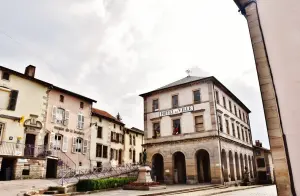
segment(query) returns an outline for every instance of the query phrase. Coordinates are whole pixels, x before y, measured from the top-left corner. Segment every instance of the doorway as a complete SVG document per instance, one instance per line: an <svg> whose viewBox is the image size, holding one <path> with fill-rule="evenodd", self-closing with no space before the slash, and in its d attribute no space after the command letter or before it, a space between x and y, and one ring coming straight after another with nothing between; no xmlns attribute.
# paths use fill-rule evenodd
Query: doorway
<svg viewBox="0 0 300 196"><path fill-rule="evenodd" d="M2 161L0 175L0 179L1 181L5 181L14 180L14 168L16 163L16 159L14 158L3 158Z"/></svg>
<svg viewBox="0 0 300 196"><path fill-rule="evenodd" d="M36 135L32 134L26 134L25 145L24 154L25 156L29 156L33 157L34 156L35 144Z"/></svg>
<svg viewBox="0 0 300 196"><path fill-rule="evenodd" d="M163 156L160 154L155 154L152 159L152 168L153 176L156 176L156 181L162 183L164 182L164 165Z"/></svg>
<svg viewBox="0 0 300 196"><path fill-rule="evenodd" d="M136 154L134 149L133 152L133 163L136 163Z"/></svg>
<svg viewBox="0 0 300 196"><path fill-rule="evenodd" d="M57 168L58 160L56 159L52 159L48 158L47 161L46 174L46 178L57 178Z"/></svg>
<svg viewBox="0 0 300 196"><path fill-rule="evenodd" d="M206 150L200 150L196 152L197 167L197 171L198 181L200 183L210 183L211 181L210 165L210 161L209 154Z"/></svg>
<svg viewBox="0 0 300 196"><path fill-rule="evenodd" d="M120 148L119 152L119 156L118 159L119 157L118 162L119 166L122 162L122 150Z"/></svg>
<svg viewBox="0 0 300 196"><path fill-rule="evenodd" d="M174 172L174 181L175 183L184 184L186 183L186 170L185 157L183 153L181 152L177 152L173 154Z"/></svg>

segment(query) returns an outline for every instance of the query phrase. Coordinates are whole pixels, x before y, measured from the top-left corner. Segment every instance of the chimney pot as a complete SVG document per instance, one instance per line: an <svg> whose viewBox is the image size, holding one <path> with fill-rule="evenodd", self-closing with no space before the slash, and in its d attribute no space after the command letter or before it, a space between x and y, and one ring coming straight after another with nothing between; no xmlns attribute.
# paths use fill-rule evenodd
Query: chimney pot
<svg viewBox="0 0 300 196"><path fill-rule="evenodd" d="M35 71L36 67L32 65L28 65L25 70L25 75L33 78L35 77Z"/></svg>

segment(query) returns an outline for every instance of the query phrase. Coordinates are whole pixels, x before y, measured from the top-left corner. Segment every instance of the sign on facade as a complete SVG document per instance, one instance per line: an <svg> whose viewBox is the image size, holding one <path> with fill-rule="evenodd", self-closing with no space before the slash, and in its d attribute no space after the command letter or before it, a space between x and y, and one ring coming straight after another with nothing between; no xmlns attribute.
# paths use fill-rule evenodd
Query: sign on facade
<svg viewBox="0 0 300 196"><path fill-rule="evenodd" d="M172 115L174 115L187 112L194 111L194 106L192 105L190 106L186 106L179 108L169 110L161 111L159 113L159 117L167 116Z"/></svg>

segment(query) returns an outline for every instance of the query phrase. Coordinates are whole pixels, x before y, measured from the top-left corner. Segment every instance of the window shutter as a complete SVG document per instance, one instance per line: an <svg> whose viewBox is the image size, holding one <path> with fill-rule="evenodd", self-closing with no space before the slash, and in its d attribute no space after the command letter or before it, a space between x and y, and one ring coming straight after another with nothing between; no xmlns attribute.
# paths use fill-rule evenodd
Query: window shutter
<svg viewBox="0 0 300 196"><path fill-rule="evenodd" d="M86 154L87 153L88 145L88 141L87 140L83 140L83 147L82 154Z"/></svg>
<svg viewBox="0 0 300 196"><path fill-rule="evenodd" d="M62 152L67 152L68 148L68 137L64 136L63 139Z"/></svg>
<svg viewBox="0 0 300 196"><path fill-rule="evenodd" d="M77 127L79 129L81 129L81 123L82 125L81 121L82 119L81 118L81 114L78 114L78 118Z"/></svg>
<svg viewBox="0 0 300 196"><path fill-rule="evenodd" d="M52 112L51 122L54 123L56 122L56 118L57 108L58 107L54 106L53 105Z"/></svg>
<svg viewBox="0 0 300 196"><path fill-rule="evenodd" d="M49 150L52 150L54 146L55 137L55 133L51 132L50 134L49 141L50 139L49 143L49 147L48 145Z"/></svg>
<svg viewBox="0 0 300 196"><path fill-rule="evenodd" d="M76 147L77 141L76 143L77 139L76 137L73 137L72 148L72 153L75 153L76 151Z"/></svg>
<svg viewBox="0 0 300 196"><path fill-rule="evenodd" d="M70 114L69 110L65 110L64 123L65 126L67 126L69 122L69 112Z"/></svg>
<svg viewBox="0 0 300 196"><path fill-rule="evenodd" d="M10 94L10 97L8 107L7 109L10 110L14 111L16 107L18 95L18 91L16 90L12 90Z"/></svg>
<svg viewBox="0 0 300 196"><path fill-rule="evenodd" d="M81 120L82 118L81 123L81 129L85 128L84 127L84 117L85 116L81 115Z"/></svg>

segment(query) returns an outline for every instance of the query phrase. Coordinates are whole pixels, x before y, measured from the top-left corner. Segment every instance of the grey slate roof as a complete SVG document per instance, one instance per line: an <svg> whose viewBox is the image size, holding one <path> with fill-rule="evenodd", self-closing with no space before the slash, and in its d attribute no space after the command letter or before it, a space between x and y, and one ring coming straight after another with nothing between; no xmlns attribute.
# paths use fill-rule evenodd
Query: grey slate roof
<svg viewBox="0 0 300 196"><path fill-rule="evenodd" d="M205 77L192 76L188 76L186 77L176 81L164 86L157 89L154 91L159 90L160 90L172 87L183 84L199 80L205 78Z"/></svg>

